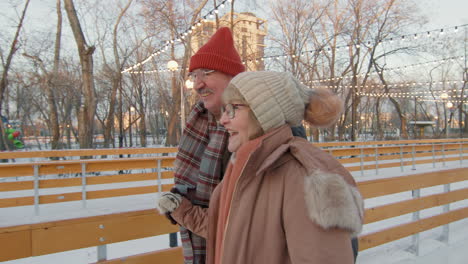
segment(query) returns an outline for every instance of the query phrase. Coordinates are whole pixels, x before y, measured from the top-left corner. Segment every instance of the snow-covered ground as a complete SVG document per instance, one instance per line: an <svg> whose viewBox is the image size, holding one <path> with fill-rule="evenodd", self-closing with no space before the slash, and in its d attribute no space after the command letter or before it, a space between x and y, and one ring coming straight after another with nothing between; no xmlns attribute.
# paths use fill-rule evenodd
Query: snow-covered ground
<svg viewBox="0 0 468 264"><path fill-rule="evenodd" d="M442 232L442 226L420 234L420 252L419 257L407 250L411 245L413 238L409 237L360 252L357 263L362 264L405 264L409 263L440 264L468 264L468 218L449 224L450 229L449 242L445 243L438 240ZM40 215L35 215L34 206L29 206L0 209L0 227L88 216L154 208L157 194L145 194L132 196L101 199L87 201L86 208L82 208L82 201L54 204L40 205ZM112 244L107 246L107 258L111 259L167 248L169 243L168 235L159 236ZM20 264L89 263L97 261L97 247L92 247L67 252L3 262L7 264ZM399 176L460 167L468 167L468 161L463 164L458 161L444 164L435 164L417 165L416 170L412 170L411 166L405 167L403 171L399 168L384 169L367 171L362 175L360 171L352 173L357 181ZM412 213L401 216L381 221L364 226L363 234L412 221ZM366 208L410 198L411 191L366 200ZM90 186L87 190L109 188L118 188L147 185L156 185L157 181L145 181L145 182ZM18 191L16 192L0 192L0 198L34 195L32 191ZM77 187L41 190L41 194L47 194L59 192L74 192L82 190ZM443 212L442 206L421 211L421 217L426 217ZM421 189L421 196L442 192L443 186ZM468 200L450 204L451 209L468 206ZM452 190L468 187L468 181L450 185Z"/></svg>

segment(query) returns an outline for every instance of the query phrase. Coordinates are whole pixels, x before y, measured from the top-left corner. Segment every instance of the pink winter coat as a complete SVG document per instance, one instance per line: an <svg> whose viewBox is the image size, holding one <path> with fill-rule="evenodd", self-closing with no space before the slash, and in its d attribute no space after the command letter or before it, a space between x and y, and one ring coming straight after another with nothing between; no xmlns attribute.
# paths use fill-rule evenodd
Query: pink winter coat
<svg viewBox="0 0 468 264"><path fill-rule="evenodd" d="M240 176L233 194L230 211L224 236L222 264L286 264L290 263L345 264L354 262L350 239L361 231L364 211L363 201L354 180L347 170L333 157L303 139L292 136L290 127L285 125L263 139L259 147L251 153ZM172 217L180 224L195 233L207 239L207 264L213 264L220 193L223 181L214 190L208 209L192 205L189 200L183 199L181 205L172 213Z"/></svg>

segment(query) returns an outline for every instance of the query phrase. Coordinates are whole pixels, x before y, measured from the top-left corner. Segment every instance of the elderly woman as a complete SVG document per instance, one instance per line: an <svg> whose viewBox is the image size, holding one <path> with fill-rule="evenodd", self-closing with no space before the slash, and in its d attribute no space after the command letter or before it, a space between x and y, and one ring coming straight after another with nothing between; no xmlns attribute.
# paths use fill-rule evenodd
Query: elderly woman
<svg viewBox="0 0 468 264"><path fill-rule="evenodd" d="M223 94L223 107L220 122L230 134L228 148L233 153L223 180L214 191L209 208L196 207L176 192L163 193L157 204L161 213L168 213L181 225L207 239L207 264L235 264L266 263L270 264L305 263L315 263L319 264L336 263L345 264L354 262L350 239L361 231L363 218L363 202L354 180L347 170L330 155L301 138L292 136L290 126L298 126L304 119L313 125L324 126L334 123L342 110L342 101L329 92L317 90L313 92L289 74L274 72L244 72L233 78Z"/></svg>

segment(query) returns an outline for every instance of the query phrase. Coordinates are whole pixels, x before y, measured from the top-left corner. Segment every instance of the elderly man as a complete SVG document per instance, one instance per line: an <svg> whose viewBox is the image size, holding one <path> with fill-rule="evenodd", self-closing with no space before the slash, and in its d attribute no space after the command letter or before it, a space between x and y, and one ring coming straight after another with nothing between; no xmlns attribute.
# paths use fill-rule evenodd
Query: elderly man
<svg viewBox="0 0 468 264"><path fill-rule="evenodd" d="M189 71L189 75L194 83L194 88L200 97L199 101L194 107L189 115L183 135L180 142L175 164L175 187L194 204L207 207L213 190L221 180L229 158L229 153L226 148L228 135L224 128L217 121L221 114L221 95L232 78L245 70L239 55L235 48L231 32L226 26L218 30L207 43L203 46L191 57ZM184 252L185 263L205 263L205 240L182 227L180 231Z"/></svg>
<svg viewBox="0 0 468 264"><path fill-rule="evenodd" d="M230 154L227 149L228 134L222 125L218 123L221 113L221 96L231 79L238 74L246 70L235 47L231 31L226 27L222 27L212 36L210 40L191 57L189 69L189 75L194 83L194 88L200 98L191 111L187 121L183 135L180 142L175 163L175 190L184 196L196 205L207 207L213 190L222 179ZM183 227L180 227L180 231L183 248L184 260L186 264L196 264L205 263L206 249L206 244L204 239L192 233ZM292 128L293 134L297 136L305 137L305 129L301 126ZM356 257L357 251L357 241L353 240L353 250Z"/></svg>

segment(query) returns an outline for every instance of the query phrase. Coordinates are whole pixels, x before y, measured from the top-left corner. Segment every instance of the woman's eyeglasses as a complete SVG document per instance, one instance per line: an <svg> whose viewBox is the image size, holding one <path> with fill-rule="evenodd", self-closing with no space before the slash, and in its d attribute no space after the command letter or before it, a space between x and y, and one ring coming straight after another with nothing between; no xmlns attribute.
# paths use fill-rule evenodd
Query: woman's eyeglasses
<svg viewBox="0 0 468 264"><path fill-rule="evenodd" d="M194 83L195 83L197 79L201 81L204 81L205 77L210 75L210 74L215 72L215 70L204 69L200 69L189 73L188 76L189 80Z"/></svg>
<svg viewBox="0 0 468 264"><path fill-rule="evenodd" d="M235 116L235 110L238 109L239 106L249 106L246 104L226 104L221 107L221 113L226 113L229 118L229 119L233 119Z"/></svg>

